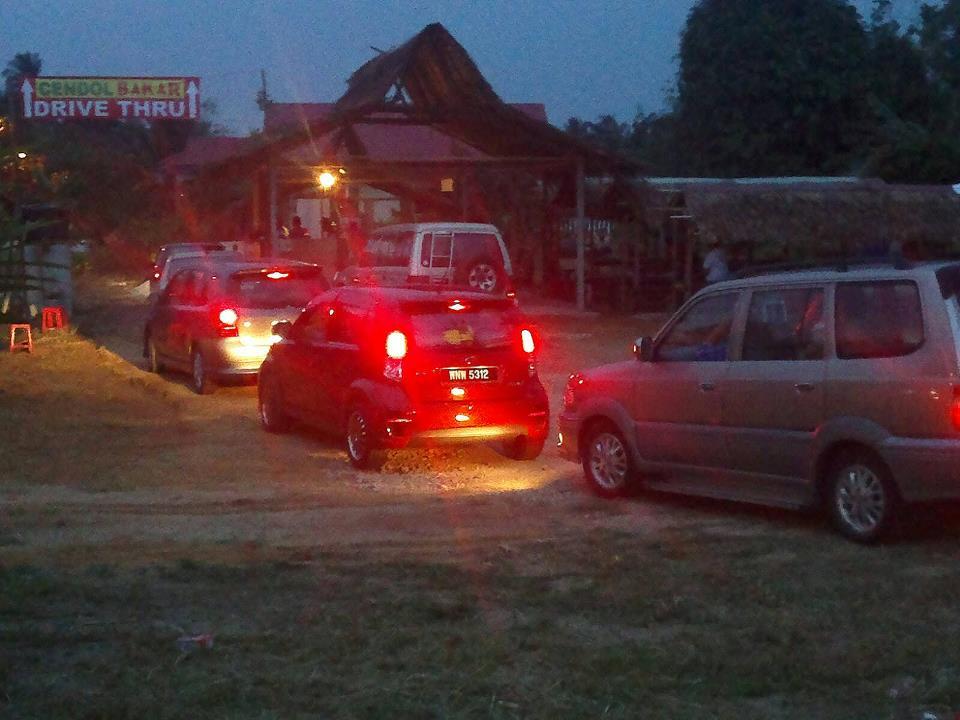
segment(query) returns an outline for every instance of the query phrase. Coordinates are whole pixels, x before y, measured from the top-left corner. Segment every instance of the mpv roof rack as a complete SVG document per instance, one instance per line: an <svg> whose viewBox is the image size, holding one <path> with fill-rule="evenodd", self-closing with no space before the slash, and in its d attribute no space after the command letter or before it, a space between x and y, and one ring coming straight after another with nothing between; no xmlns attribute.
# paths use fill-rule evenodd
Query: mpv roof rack
<svg viewBox="0 0 960 720"><path fill-rule="evenodd" d="M854 267L880 267L887 266L900 270L909 269L912 265L903 255L899 248L892 248L888 256L875 256L869 257L863 256L851 258L844 256L803 261L794 261L764 264L746 267L736 273L736 277L742 278L760 275L803 270L834 270L840 272L845 272Z"/></svg>

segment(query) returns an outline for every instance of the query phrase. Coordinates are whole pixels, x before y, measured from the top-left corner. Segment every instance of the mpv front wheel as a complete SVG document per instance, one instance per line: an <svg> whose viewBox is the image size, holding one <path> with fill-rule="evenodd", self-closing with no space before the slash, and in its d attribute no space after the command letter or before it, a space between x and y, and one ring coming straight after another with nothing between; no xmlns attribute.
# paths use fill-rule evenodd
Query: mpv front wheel
<svg viewBox="0 0 960 720"><path fill-rule="evenodd" d="M829 475L828 500L832 520L839 531L848 538L858 542L869 543L877 540L890 529L899 505L899 496L886 467L871 454L863 451L853 451L842 455L833 464Z"/></svg>
<svg viewBox="0 0 960 720"><path fill-rule="evenodd" d="M628 448L619 430L609 422L602 422L589 429L584 439L581 458L585 478L593 491L603 497L614 497L627 494L634 480L635 472Z"/></svg>

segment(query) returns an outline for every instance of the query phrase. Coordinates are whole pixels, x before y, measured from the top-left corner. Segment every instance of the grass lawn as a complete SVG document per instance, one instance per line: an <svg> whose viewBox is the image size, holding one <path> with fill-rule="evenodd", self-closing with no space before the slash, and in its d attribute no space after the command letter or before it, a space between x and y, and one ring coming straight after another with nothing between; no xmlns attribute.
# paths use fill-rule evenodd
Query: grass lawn
<svg viewBox="0 0 960 720"><path fill-rule="evenodd" d="M59 567L7 566L0 570L0 716L7 718L638 718L891 718L952 717L960 708L960 583L955 542L937 541L863 549L831 534L802 527L762 537L721 535L695 529L673 530L654 541L607 530L562 540L458 547L442 558L419 560L410 551L394 556L375 551L332 553L281 549L231 564L201 564L189 559L167 565ZM183 633L213 632L215 647L182 655L175 640Z"/></svg>

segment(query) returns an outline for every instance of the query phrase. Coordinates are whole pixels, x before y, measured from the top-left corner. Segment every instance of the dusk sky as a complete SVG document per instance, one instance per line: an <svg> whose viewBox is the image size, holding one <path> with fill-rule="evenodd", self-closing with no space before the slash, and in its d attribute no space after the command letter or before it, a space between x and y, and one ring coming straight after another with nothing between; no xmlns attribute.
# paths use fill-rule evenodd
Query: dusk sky
<svg viewBox="0 0 960 720"><path fill-rule="evenodd" d="M497 93L508 102L545 102L550 121L561 126L571 115L590 120L608 112L627 122L640 110L648 112L664 110L666 92L674 85L680 31L695 0L553 0L491 0L486 2L378 0L327 2L315 0L0 0L0 65L5 65L17 52L28 51L41 54L44 75L200 75L203 98L215 101L218 109L212 119L240 135L260 126L261 116L253 100L260 84L260 68L266 69L269 93L279 102L331 102L343 93L348 74L374 55L371 45L386 50L408 39L429 23L440 21L469 52ZM921 0L894 0L895 12L902 23L914 20ZM854 5L867 14L872 0L857 0Z"/></svg>

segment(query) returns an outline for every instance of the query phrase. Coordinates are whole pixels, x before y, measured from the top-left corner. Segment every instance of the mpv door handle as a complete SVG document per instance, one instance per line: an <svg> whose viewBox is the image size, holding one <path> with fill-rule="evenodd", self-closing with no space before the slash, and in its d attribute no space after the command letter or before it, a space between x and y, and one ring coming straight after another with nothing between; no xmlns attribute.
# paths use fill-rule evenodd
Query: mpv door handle
<svg viewBox="0 0 960 720"><path fill-rule="evenodd" d="M710 382L703 382L699 384L700 390L706 392L715 390L715 384Z"/></svg>
<svg viewBox="0 0 960 720"><path fill-rule="evenodd" d="M794 384L795 389L799 392L809 392L813 391L815 386L811 383L806 383L803 382L799 383Z"/></svg>

